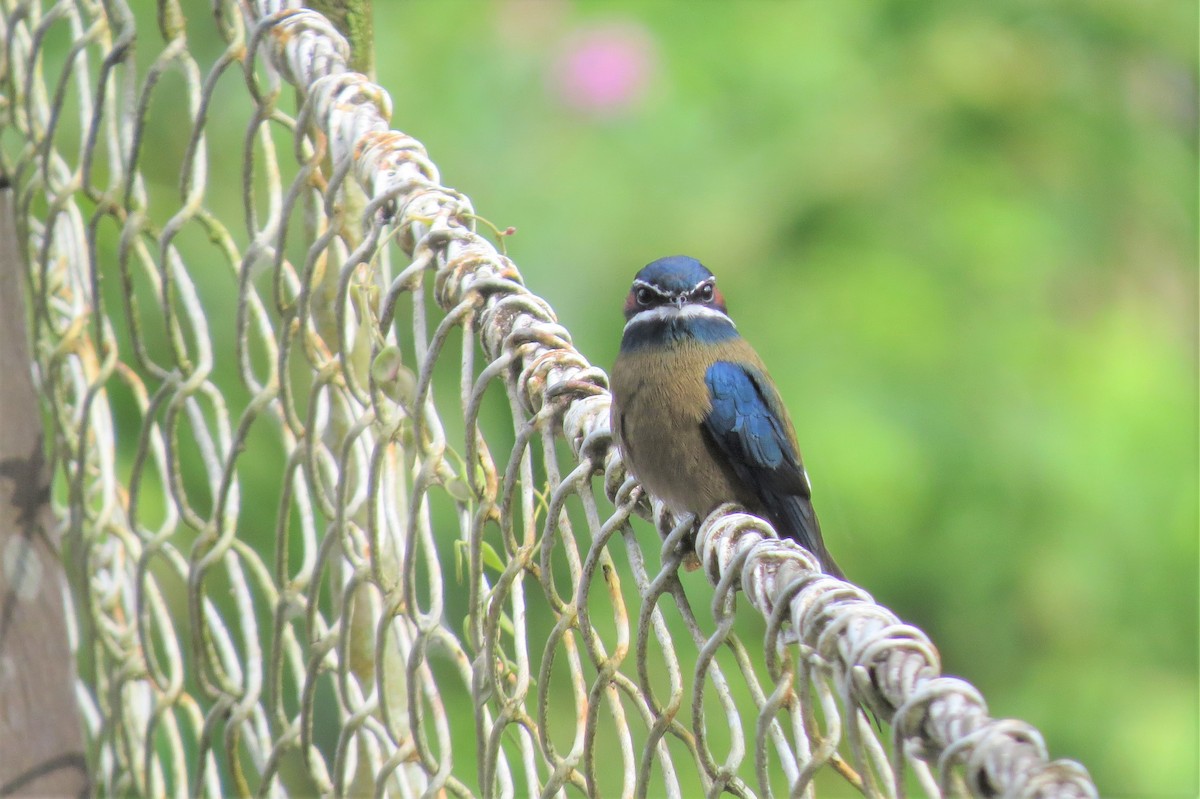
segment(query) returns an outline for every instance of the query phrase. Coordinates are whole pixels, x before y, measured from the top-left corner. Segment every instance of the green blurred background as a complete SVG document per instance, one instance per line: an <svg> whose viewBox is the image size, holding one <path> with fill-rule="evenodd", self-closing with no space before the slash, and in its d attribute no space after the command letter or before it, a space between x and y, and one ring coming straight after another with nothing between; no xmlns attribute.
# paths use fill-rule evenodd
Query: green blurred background
<svg viewBox="0 0 1200 799"><path fill-rule="evenodd" d="M947 673L965 676L985 693L993 716L1028 719L1045 733L1052 755L1084 761L1104 796L1196 796L1198 780L1197 11L1195 2L974 4L881 2L635 3L506 0L477 4L376 3L377 76L394 100L393 126L424 141L447 183L471 195L477 211L500 227L517 227L507 247L532 289L549 299L587 357L607 368L619 346L621 304L632 274L647 261L673 252L697 256L718 274L732 314L771 368L795 421L829 545L850 576L938 643Z"/></svg>
<svg viewBox="0 0 1200 799"><path fill-rule="evenodd" d="M1196 796L1200 791L1197 283L1197 10L1195 2L926 3L880 2L633 3L508 0L469 3L376 2L377 77L394 99L393 126L423 140L447 183L470 195L480 216L518 231L505 242L530 287L550 301L586 356L606 368L616 355L628 282L640 265L663 255L687 252L715 269L737 324L767 361L793 414L829 547L852 579L935 640L948 672L980 687L994 716L1026 719L1044 732L1052 756L1076 758L1088 766L1103 796ZM152 199L178 202L179 163L187 141L177 125L149 125L143 166ZM213 154L238 153L245 133L246 86L235 69L223 81L211 128ZM279 491L278 450L261 424L241 479L249 497ZM222 48L206 3L188 2L189 46L207 71ZM212 319L236 296L229 273L195 270ZM169 73L148 112L152 120L183 118L185 96ZM239 180L213 180L208 203L236 220L241 207ZM155 2L138 0L140 63L155 59ZM113 386L126 460L142 419ZM231 340L220 345L223 387L236 382ZM61 24L47 38L51 50L68 52L73 34ZM109 313L119 313L120 281L105 284ZM179 206L152 202L161 223ZM214 170L237 171L232 158L214 158ZM10 132L0 145L19 152Z"/></svg>

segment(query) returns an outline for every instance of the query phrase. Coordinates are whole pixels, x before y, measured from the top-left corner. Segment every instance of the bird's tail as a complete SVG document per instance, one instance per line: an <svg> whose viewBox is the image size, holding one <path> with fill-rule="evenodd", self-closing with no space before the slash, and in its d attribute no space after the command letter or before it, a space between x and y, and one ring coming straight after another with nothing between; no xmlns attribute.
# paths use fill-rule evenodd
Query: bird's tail
<svg viewBox="0 0 1200 799"><path fill-rule="evenodd" d="M769 517L780 536L791 538L815 556L820 562L824 572L839 579L844 579L844 574L835 562L825 546L815 512L809 499L798 495L787 495L769 499L766 503Z"/></svg>

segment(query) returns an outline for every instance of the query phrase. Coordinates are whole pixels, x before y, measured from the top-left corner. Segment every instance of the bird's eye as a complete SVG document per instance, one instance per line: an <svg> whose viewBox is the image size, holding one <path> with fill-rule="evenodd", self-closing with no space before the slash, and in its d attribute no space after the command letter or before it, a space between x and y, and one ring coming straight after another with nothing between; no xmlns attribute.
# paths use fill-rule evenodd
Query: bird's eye
<svg viewBox="0 0 1200 799"><path fill-rule="evenodd" d="M655 295L650 289L643 287L637 289L635 296L638 303L644 306L649 305L653 300Z"/></svg>
<svg viewBox="0 0 1200 799"><path fill-rule="evenodd" d="M712 283L705 284L700 290L698 295L703 302L709 302L713 300L715 290Z"/></svg>

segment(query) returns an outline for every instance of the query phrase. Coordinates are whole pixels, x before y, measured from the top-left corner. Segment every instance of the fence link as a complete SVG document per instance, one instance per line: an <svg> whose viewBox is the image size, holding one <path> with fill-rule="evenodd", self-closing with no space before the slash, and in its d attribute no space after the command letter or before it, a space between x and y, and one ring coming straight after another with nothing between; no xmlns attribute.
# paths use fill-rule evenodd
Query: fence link
<svg viewBox="0 0 1200 799"><path fill-rule="evenodd" d="M387 93L346 67L346 44L321 16L289 2L127 2L0 0L0 168L15 192L31 305L29 325L74 608L73 623L95 791L104 795L687 796L804 796L860 790L865 795L1096 796L1082 766L1048 759L1038 732L1022 722L993 720L969 683L941 676L935 647L856 587L814 572L812 558L755 518L724 507L699 526L672 518L627 477L609 434L606 376L572 347L570 335L502 253L479 233L470 200L442 184L422 144L390 128Z"/></svg>

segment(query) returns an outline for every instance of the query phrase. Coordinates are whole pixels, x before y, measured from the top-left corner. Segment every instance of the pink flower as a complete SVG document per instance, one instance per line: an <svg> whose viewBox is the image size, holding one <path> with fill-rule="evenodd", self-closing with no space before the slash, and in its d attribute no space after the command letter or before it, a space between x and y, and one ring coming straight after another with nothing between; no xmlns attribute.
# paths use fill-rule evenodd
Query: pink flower
<svg viewBox="0 0 1200 799"><path fill-rule="evenodd" d="M565 38L559 56L555 59L551 76L553 89L563 103L579 111L597 117L611 117L631 109L642 99L654 68L655 56L653 41L645 28L630 22L586 26Z"/></svg>

